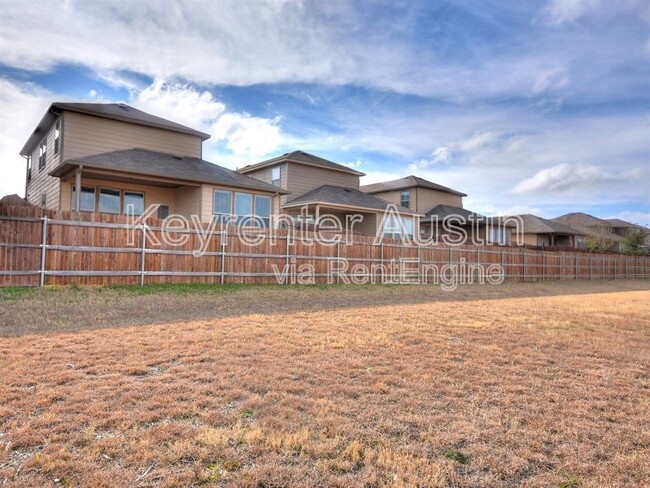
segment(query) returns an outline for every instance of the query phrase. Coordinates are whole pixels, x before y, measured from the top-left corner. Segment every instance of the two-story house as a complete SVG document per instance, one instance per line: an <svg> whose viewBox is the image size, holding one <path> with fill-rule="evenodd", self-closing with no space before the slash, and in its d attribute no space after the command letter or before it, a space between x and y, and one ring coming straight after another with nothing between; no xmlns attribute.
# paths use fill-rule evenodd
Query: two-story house
<svg viewBox="0 0 650 488"><path fill-rule="evenodd" d="M378 232L390 237L396 237L403 233L412 237L417 233L419 218L423 215L416 210L359 190L360 178L364 173L344 165L301 151L294 151L284 155L237 169L240 173L248 175L290 192L280 197L278 213L291 215L295 220L304 219L304 223L317 222L324 215L334 216L344 227L349 218L357 215L361 220L349 226L358 232L374 235ZM387 215L386 211L392 203L398 215ZM308 215L302 215L306 208Z"/></svg>
<svg viewBox="0 0 650 488"><path fill-rule="evenodd" d="M202 145L209 135L174 122L146 113L124 104L76 103L52 103L20 152L27 160L26 199L33 204L56 210L76 210L112 214L123 214L130 210L138 215L151 205L158 205L157 214L161 219L172 213L188 216L199 215L203 221L209 221L213 214L238 216L257 215L266 221L270 218L274 204L286 192L282 189L217 165L202 159Z"/></svg>

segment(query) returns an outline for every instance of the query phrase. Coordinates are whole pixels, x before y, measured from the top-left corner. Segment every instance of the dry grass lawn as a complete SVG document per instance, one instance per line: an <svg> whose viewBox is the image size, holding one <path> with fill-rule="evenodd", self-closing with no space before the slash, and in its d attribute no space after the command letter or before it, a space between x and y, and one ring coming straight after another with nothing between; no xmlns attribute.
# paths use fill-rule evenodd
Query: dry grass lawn
<svg viewBox="0 0 650 488"><path fill-rule="evenodd" d="M261 303L276 303L281 312L256 310L255 294L246 289L208 296L214 302L233 300L228 313L209 313L202 308L204 295L163 291L135 297L120 291L111 306L129 311L130 320L114 318L115 328L93 309L105 292L87 290L31 293L0 297L7 332L0 342L0 486L469 486L519 486L598 487L650 486L650 286L647 282L571 283L509 285L485 292L473 286L445 296L431 287L409 292L386 287L313 289L266 288L260 292ZM72 302L87 322L94 316L102 329L17 335L17 324L24 319L26 332L37 330L30 308L57 298ZM195 306L197 318L175 322L164 316L151 325L151 300L157 301L164 310ZM329 304L318 307L285 305L296 297ZM44 330L60 330L43 316ZM62 303L59 318L69 312ZM236 314L236 297L243 312Z"/></svg>

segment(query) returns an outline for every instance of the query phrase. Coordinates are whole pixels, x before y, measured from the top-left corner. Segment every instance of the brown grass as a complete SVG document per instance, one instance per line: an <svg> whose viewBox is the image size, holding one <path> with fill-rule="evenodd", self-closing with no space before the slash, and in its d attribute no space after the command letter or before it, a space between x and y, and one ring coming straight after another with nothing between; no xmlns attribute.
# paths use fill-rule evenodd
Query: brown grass
<svg viewBox="0 0 650 488"><path fill-rule="evenodd" d="M433 301L416 298L413 305L388 298L390 292L402 297L403 289L349 289L359 304L318 310L301 307L282 313L224 314L216 319L4 338L0 344L0 486L212 486L216 485L261 486L639 486L650 484L650 294L647 283L563 283L564 295L542 293L532 285L504 287L474 300L468 290ZM295 293L325 301L345 295L345 288L299 290L263 289L264 303L274 295L276 304ZM158 301L185 305L186 295L158 293ZM38 303L38 296L3 301L16 311L27 302ZM383 296L384 306L364 304L360 294ZM78 297L76 308L88 313L93 309ZM248 290L226 296L250 297ZM96 293L83 291L91 304ZM637 291L614 292L617 286ZM412 290L417 298L428 292Z"/></svg>

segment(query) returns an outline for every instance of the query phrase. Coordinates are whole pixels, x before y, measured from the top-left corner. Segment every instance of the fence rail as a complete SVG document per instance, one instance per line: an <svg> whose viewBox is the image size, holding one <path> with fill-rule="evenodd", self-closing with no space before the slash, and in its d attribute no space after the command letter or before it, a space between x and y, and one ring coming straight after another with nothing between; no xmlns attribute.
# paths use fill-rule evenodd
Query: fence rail
<svg viewBox="0 0 650 488"><path fill-rule="evenodd" d="M440 270L498 266L506 280L525 281L552 280L650 278L650 258L604 254L531 250L520 247L417 245L387 240L376 242L373 236L354 235L351 243L343 242L329 244L314 241L313 234L295 235L283 230L248 232L248 237L263 234L265 238L257 246L242 240L234 228L165 228L163 221L152 219L135 225L123 217L48 211L39 216L40 209L0 206L0 286L35 286L75 284L103 285L195 282L212 283L249 283L294 282L309 276L317 282L339 282L353 278L372 278L382 282L400 282L407 269L410 282L436 282L441 279ZM162 239L162 232L174 233L176 242L171 244ZM129 231L134 239L127 241Z"/></svg>

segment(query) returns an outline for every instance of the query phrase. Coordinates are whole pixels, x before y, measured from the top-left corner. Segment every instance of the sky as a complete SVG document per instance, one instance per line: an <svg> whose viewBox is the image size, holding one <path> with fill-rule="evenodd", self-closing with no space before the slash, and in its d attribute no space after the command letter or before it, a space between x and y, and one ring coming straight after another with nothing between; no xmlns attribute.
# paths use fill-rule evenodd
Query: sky
<svg viewBox="0 0 650 488"><path fill-rule="evenodd" d="M549 218L576 211L650 225L650 2L639 0L537 0L389 1L302 0L149 2L1 1L0 16L0 194L24 193L25 163L18 153L52 101L122 102L209 133L212 137L204 145L204 159L231 169L298 149L345 164L365 173L362 185L413 174L467 193L463 206L488 215L530 213Z"/></svg>

